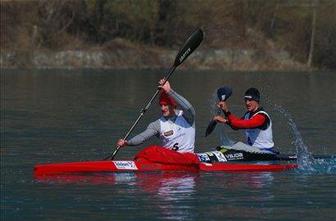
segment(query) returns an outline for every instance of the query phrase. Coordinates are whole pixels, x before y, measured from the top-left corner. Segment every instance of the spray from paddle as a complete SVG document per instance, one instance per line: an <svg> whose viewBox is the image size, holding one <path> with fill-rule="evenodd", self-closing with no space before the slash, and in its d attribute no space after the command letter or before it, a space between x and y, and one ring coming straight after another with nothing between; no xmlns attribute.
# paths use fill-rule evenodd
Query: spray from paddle
<svg viewBox="0 0 336 221"><path fill-rule="evenodd" d="M298 159L298 164L302 167L308 170L313 170L312 164L313 164L314 159L312 155L308 150L307 146L304 142L300 132L299 131L296 124L293 119L293 118L289 112L285 110L282 106L275 104L274 105L274 109L281 113L286 119L288 124L290 127L294 136L295 140L292 142L296 148L296 151Z"/></svg>
<svg viewBox="0 0 336 221"><path fill-rule="evenodd" d="M284 116L287 121L287 123L290 127L294 140L292 143L296 148L297 162L300 168L304 170L310 171L314 171L313 165L312 167L314 159L312 155L308 150L308 146L303 142L303 139L295 123L291 114L284 108L280 105L276 104L273 103L269 97L268 97L266 92L261 87L261 91L263 95L264 102L271 106L274 111L278 112L282 115Z"/></svg>
<svg viewBox="0 0 336 221"><path fill-rule="evenodd" d="M296 146L297 161L300 171L301 169L304 173L335 174L336 172L336 157L334 156L327 158L315 158L308 150L308 146L304 142L300 132L299 131L296 124L293 119L293 118L289 112L285 110L281 105L274 104L274 109L282 114L286 118L287 122L291 129L295 139L292 143Z"/></svg>

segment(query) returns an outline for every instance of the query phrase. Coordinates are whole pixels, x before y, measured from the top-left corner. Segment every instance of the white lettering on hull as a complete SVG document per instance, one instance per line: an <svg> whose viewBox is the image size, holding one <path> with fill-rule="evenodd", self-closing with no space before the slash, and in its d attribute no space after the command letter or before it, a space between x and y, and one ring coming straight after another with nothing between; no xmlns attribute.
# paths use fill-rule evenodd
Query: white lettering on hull
<svg viewBox="0 0 336 221"><path fill-rule="evenodd" d="M124 170L138 170L137 166L136 165L134 162L135 161L113 161L113 162L115 165L117 169Z"/></svg>

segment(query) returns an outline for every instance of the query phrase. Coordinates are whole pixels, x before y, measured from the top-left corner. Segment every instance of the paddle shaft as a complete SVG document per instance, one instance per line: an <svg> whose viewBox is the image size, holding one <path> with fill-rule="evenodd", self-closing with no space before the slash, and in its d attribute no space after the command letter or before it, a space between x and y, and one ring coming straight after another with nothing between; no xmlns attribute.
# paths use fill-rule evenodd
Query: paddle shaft
<svg viewBox="0 0 336 221"><path fill-rule="evenodd" d="M162 88L158 88L154 94L151 98L147 103L145 107L141 110L140 114L134 123L124 137L123 140L127 140L127 139L132 131L133 131L135 127L148 109L149 109L153 101L157 96L159 93L161 89ZM169 79L174 72L176 68L176 66L174 65L168 70L167 75L164 79L165 79L162 85L164 85ZM113 160L116 155L120 149L122 147L118 146L117 146L115 150L111 155L104 159L109 159Z"/></svg>

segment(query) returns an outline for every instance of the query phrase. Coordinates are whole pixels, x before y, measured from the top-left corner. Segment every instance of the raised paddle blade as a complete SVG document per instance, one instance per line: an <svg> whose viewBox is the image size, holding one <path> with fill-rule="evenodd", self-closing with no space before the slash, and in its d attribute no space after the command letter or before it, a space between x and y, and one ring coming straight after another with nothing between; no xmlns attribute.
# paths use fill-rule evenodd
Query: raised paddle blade
<svg viewBox="0 0 336 221"><path fill-rule="evenodd" d="M213 120L211 120L208 125L206 129L205 136L206 138L209 134L213 133L212 132L215 128L217 124L217 122Z"/></svg>
<svg viewBox="0 0 336 221"><path fill-rule="evenodd" d="M174 66L176 67L181 64L184 60L186 60L189 55L199 46L203 39L203 35L204 36L202 29L198 29L188 38L184 45L178 53L174 62Z"/></svg>

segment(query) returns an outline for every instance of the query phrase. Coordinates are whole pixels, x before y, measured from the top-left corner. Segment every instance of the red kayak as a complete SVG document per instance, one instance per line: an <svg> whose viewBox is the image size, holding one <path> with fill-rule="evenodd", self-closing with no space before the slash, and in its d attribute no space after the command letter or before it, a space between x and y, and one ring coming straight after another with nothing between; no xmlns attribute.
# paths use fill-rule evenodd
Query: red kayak
<svg viewBox="0 0 336 221"><path fill-rule="evenodd" d="M34 166L34 176L37 177L54 175L80 173L95 173L118 172L127 172L131 171L135 172L156 171L187 171L192 172L207 171L237 172L242 172L281 171L298 168L297 164L289 163L291 164L285 164L247 163L229 163L225 162L209 163L202 163L189 165L177 164L164 164L148 162L126 161L112 161L107 160L103 161L93 161L75 162L63 163L41 164Z"/></svg>

